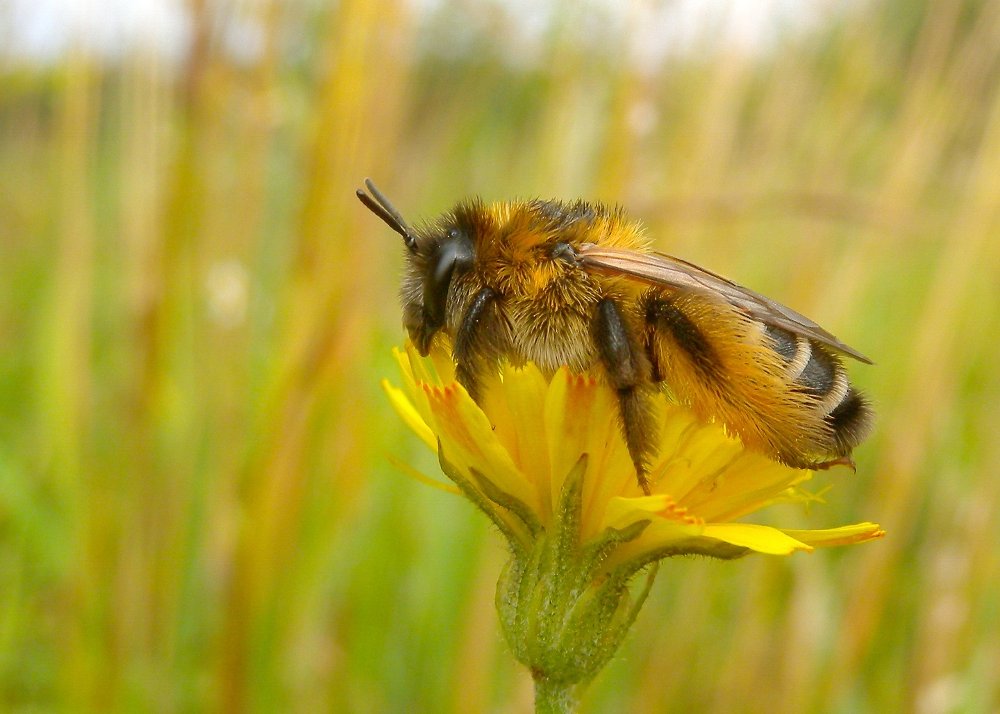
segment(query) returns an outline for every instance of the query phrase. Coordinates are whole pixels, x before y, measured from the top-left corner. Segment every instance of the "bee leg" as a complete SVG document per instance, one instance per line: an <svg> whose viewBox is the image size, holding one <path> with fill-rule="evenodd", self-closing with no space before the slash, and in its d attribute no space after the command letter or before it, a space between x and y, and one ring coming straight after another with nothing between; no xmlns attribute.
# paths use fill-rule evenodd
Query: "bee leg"
<svg viewBox="0 0 1000 714"><path fill-rule="evenodd" d="M479 401L479 376L486 371L497 367L499 356L505 352L509 343L509 329L499 310L498 294L488 286L477 292L469 304L454 337L453 358L456 364L456 377L475 401Z"/></svg>
<svg viewBox="0 0 1000 714"><path fill-rule="evenodd" d="M838 466L846 466L856 473L856 465L853 459L849 456L841 456L841 457L827 461L810 463L805 467L814 470L826 470Z"/></svg>
<svg viewBox="0 0 1000 714"><path fill-rule="evenodd" d="M655 449L655 439L656 425L650 405L651 390L650 386L651 366L649 360L637 339L628 328L619 308L611 298L605 298L598 303L594 327L594 336L601 360L611 385L617 392L623 435L634 464L638 481L644 493L649 494L650 490L647 478L647 461Z"/></svg>

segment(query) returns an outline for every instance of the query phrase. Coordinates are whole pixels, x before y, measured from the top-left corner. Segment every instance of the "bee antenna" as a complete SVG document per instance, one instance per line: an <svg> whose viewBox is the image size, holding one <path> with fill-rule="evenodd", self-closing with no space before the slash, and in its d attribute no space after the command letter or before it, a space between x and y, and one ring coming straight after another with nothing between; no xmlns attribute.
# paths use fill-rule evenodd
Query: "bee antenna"
<svg viewBox="0 0 1000 714"><path fill-rule="evenodd" d="M364 183L371 195L369 195L360 189L356 189L356 195L363 204L391 228L402 236L407 249L412 253L417 253L416 240L411 229L401 215L393 206L389 200L379 191L370 178L366 178Z"/></svg>

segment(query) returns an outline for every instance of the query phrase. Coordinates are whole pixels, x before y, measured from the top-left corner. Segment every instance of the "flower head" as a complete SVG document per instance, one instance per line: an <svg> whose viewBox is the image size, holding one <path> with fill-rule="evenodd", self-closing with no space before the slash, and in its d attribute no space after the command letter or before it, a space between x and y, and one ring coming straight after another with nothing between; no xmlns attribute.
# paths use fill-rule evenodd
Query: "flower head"
<svg viewBox="0 0 1000 714"><path fill-rule="evenodd" d="M572 374L564 367L548 379L530 363L520 368L507 365L482 391L481 405L474 402L456 381L452 361L443 351L422 359L411 346L396 353L403 378L402 388L385 385L394 407L415 432L449 465L450 476L463 481L460 488L487 509L504 532L527 548L535 530L552 526L564 484L582 457L580 541L591 541L610 529L621 531L643 523L642 532L607 557L607 570L628 561L650 562L667 555L694 553L729 558L752 552L780 555L822 547L858 543L881 537L885 533L874 523L862 523L825 530L794 530L746 522L742 519L764 507L780 502L809 502L818 497L801 489L814 472L784 466L744 447L718 424L701 422L688 408L671 403L665 394L655 402L660 429L659 452L648 473L652 494L643 495L620 431L614 394L594 376Z"/></svg>

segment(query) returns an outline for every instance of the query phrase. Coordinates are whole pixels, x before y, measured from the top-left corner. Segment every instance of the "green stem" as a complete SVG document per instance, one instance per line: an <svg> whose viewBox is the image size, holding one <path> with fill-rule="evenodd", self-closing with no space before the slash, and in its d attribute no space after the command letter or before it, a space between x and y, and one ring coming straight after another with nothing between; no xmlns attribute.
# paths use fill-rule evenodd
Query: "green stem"
<svg viewBox="0 0 1000 714"><path fill-rule="evenodd" d="M541 673L533 673L535 688L535 714L571 714L577 710L578 701L576 693L576 686L570 683L552 680Z"/></svg>

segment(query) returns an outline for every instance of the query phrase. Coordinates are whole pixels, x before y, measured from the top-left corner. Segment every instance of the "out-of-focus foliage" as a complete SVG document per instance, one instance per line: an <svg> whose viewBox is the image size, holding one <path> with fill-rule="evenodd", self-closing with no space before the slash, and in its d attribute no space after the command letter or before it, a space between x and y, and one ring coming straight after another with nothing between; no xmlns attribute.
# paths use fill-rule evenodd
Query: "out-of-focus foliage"
<svg viewBox="0 0 1000 714"><path fill-rule="evenodd" d="M879 406L878 432L857 454L858 472L826 474L828 504L801 522L813 527L865 519L881 522L890 535L862 548L783 559L669 561L622 655L590 688L588 711L995 711L1000 705L1000 561L1000 372L996 370L1000 261L1000 3L896 0L858 4L752 49L707 41L677 52L646 52L659 5L637 3L622 13L578 3L552 3L550 17L504 12L500 3L441 2L419 15L414 4L348 2L191 4L191 44L178 62L133 47L109 59L81 49L43 67L4 52L0 73L0 704L3 710L525 711L532 689L501 643L491 598L503 557L499 540L465 503L411 481L389 466L389 456L435 468L391 413L377 387L403 334L394 298L402 250L399 240L358 204L352 190L369 174L413 220L434 215L464 195L582 197L618 202L645 219L659 247L738 279L809 314L878 362L851 372Z"/></svg>

